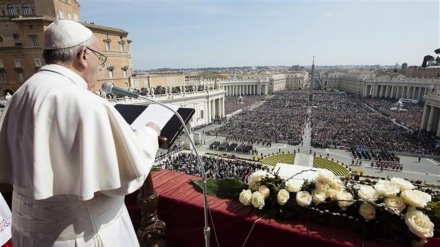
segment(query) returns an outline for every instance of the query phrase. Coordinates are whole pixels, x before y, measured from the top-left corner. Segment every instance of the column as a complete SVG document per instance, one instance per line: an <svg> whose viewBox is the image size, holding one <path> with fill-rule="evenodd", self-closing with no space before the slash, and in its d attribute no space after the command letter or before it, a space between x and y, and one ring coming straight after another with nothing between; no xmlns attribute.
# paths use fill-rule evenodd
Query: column
<svg viewBox="0 0 440 247"><path fill-rule="evenodd" d="M215 104L215 100L211 100L211 105L212 113L211 117L214 119L217 115Z"/></svg>
<svg viewBox="0 0 440 247"><path fill-rule="evenodd" d="M225 98L223 97L221 97L220 100L220 111L219 115L221 118L225 117L224 106L225 102Z"/></svg>
<svg viewBox="0 0 440 247"><path fill-rule="evenodd" d="M212 123L211 118L212 115L211 112L210 100L208 98L206 105L205 110L206 108L206 117L207 119L206 123Z"/></svg>
<svg viewBox="0 0 440 247"><path fill-rule="evenodd" d="M433 126L432 127L433 123L434 113L435 107L431 106L430 108L428 120L427 126L426 130L429 132L431 131Z"/></svg>
<svg viewBox="0 0 440 247"><path fill-rule="evenodd" d="M429 116L429 113L431 106L425 103L423 111L422 121L421 123L420 130L426 130L427 126L427 119L428 121L427 117Z"/></svg>
<svg viewBox="0 0 440 247"><path fill-rule="evenodd" d="M217 105L218 111L217 109L217 114L219 117L220 119L222 117L221 110L221 98L218 98L217 101Z"/></svg>
<svg viewBox="0 0 440 247"><path fill-rule="evenodd" d="M436 132L436 137L440 137L440 124L438 124Z"/></svg>

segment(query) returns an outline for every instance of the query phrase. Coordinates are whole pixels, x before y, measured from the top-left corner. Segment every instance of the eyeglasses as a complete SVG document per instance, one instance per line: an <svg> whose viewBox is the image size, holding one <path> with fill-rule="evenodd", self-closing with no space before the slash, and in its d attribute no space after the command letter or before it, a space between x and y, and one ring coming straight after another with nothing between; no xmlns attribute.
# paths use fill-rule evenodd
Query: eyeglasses
<svg viewBox="0 0 440 247"><path fill-rule="evenodd" d="M94 53L97 57L101 65L102 65L106 62L107 58L108 57L103 54L95 50L88 47L86 47L86 48Z"/></svg>

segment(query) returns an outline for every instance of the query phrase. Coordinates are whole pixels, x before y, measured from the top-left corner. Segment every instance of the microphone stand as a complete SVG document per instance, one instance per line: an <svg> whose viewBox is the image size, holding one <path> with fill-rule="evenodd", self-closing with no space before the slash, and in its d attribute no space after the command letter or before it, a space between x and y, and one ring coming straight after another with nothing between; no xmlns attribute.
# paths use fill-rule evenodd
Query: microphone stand
<svg viewBox="0 0 440 247"><path fill-rule="evenodd" d="M151 99L145 96L139 94L115 87L112 85L110 86L105 82L102 87L103 87L104 91L110 93L108 88L110 87L111 91L115 91L118 93L134 98L139 98L144 99L150 102L158 104L173 112L177 116L181 123L188 137L190 143L196 155L201 170L202 176L202 185L204 205L204 230L203 230L205 241L205 247L210 247L210 228L208 222L208 207L206 183L206 176L205 171L202 160L199 154L186 126L185 122L182 118L179 113L178 113L173 109L166 105L160 102Z"/></svg>

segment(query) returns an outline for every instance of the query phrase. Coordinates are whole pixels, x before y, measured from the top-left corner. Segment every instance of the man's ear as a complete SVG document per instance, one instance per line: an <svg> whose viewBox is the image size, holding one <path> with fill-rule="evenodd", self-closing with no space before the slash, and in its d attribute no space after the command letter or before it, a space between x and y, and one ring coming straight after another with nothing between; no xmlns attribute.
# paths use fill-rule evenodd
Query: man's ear
<svg viewBox="0 0 440 247"><path fill-rule="evenodd" d="M78 63L81 67L86 68L88 65L88 57L86 53L88 52L87 48L85 47L83 47L77 55L77 59L75 59L79 62Z"/></svg>

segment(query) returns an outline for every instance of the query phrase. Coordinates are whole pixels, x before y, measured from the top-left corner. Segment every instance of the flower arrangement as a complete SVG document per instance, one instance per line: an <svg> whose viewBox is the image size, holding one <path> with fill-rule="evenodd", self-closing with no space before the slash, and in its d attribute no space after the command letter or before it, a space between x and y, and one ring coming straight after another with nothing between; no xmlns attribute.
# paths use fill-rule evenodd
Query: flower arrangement
<svg viewBox="0 0 440 247"><path fill-rule="evenodd" d="M268 212L272 217L283 219L291 217L305 217L318 223L324 223L343 226L350 222L350 227L360 231L364 237L385 239L393 241L400 241L411 242L413 246L422 246L429 238L433 237L435 232L433 220L436 216L428 206L432 199L432 195L417 189L412 183L401 178L392 178L388 180L380 179L369 184L359 184L347 178L342 179L334 175L331 171L323 169L319 172L314 180L299 180L294 178L297 174L288 179L281 178L278 174L260 170L256 171L249 176L247 184L232 179L214 180L208 180L208 193L224 198L237 199L243 204Z"/></svg>

